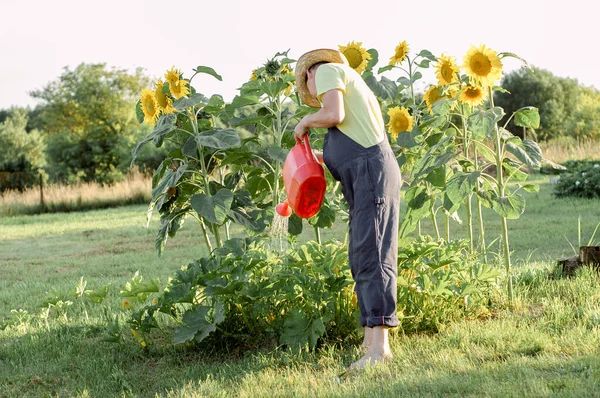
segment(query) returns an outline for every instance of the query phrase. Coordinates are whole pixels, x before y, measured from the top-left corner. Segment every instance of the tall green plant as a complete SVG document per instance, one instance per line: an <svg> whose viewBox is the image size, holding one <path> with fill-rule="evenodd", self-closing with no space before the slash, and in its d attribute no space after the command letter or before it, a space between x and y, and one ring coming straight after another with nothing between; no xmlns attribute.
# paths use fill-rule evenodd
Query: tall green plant
<svg viewBox="0 0 600 398"><path fill-rule="evenodd" d="M266 226L264 210L257 207L247 187L243 182L244 177L255 172L257 168L248 163L253 156L247 147L252 137L242 139L236 130L216 127L218 118L225 108L225 103L221 95L214 95L209 98L198 92L191 85L192 79L200 73L210 74L221 81L221 77L213 69L199 65L190 79L184 79L182 73L174 69L165 74L166 82L158 81L154 90L144 90L137 106L138 120L154 124L154 130L142 140L133 151L134 158L145 143L151 142L158 148L168 139L175 149L170 151L153 176L151 201L148 210L148 221L153 211L157 210L161 216L160 228L156 238L156 248L161 254L168 237L174 237L188 215L200 222L207 248L212 251L214 246L208 234L212 234L217 248L223 245L222 227L230 221L241 225L253 231L262 231Z"/></svg>

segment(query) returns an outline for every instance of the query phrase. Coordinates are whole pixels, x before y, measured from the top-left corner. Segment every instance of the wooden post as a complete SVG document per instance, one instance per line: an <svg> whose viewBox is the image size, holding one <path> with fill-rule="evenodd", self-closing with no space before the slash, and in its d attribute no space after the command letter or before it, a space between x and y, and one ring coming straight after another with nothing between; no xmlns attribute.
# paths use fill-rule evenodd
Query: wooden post
<svg viewBox="0 0 600 398"><path fill-rule="evenodd" d="M45 212L45 204L43 191L44 187L43 181L43 177L42 173L39 173L39 177L40 193L40 198L41 212Z"/></svg>
<svg viewBox="0 0 600 398"><path fill-rule="evenodd" d="M600 268L600 246L580 246L580 260L583 265L593 265Z"/></svg>

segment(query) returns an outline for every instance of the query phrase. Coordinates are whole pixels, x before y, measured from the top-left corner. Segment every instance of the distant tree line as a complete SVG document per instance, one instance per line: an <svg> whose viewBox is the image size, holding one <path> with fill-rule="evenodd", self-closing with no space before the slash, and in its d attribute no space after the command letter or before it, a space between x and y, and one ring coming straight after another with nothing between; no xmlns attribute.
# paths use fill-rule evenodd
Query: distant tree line
<svg viewBox="0 0 600 398"><path fill-rule="evenodd" d="M558 77L546 70L533 67L531 68L522 68L506 75L503 79L501 84L510 94L497 92L494 97L495 104L504 108L507 115L524 106L530 105L538 108L540 115L540 128L536 130L537 138L541 140L563 137L600 139L600 90L580 85L576 79ZM509 130L515 133L519 133L519 128L514 128L511 120Z"/></svg>
<svg viewBox="0 0 600 398"><path fill-rule="evenodd" d="M131 152L136 143L149 132L147 127L138 123L135 116L135 104L141 90L151 83L139 68L133 73L113 68L107 68L105 64L81 64L73 70L66 68L60 77L40 90L35 91L30 94L42 102L32 110L28 108L12 108L0 112L0 192L9 189L24 189L33 185L39 180L39 174L50 181L63 183L96 182L103 184L111 184L124 178L128 171L131 160ZM165 155L164 151L153 149L148 146L136 162L141 169L151 169L160 163Z"/></svg>

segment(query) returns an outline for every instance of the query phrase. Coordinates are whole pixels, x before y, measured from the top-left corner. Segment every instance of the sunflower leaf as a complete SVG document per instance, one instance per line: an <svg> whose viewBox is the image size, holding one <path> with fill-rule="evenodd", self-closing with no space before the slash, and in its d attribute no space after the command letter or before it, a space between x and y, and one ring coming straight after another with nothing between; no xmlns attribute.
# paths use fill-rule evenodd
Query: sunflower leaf
<svg viewBox="0 0 600 398"><path fill-rule="evenodd" d="M182 110L194 106L199 105L203 105L207 103L208 99L207 97L200 93L195 93L188 97L184 97L177 100L172 105L178 110Z"/></svg>
<svg viewBox="0 0 600 398"><path fill-rule="evenodd" d="M136 103L136 109L135 107L136 117L139 124L143 123L144 119L144 114L141 106L141 102L139 99Z"/></svg>
<svg viewBox="0 0 600 398"><path fill-rule="evenodd" d="M212 68L205 66L198 66L195 70L194 68L194 72L199 73L203 73L208 74L216 78L217 80L222 81L222 76L216 73L216 71Z"/></svg>
<svg viewBox="0 0 600 398"><path fill-rule="evenodd" d="M392 65L388 65L383 67L382 67L378 69L378 74L380 74L387 71L391 70L395 67Z"/></svg>
<svg viewBox="0 0 600 398"><path fill-rule="evenodd" d="M239 147L241 143L241 140L238 133L232 129L222 129L218 128L216 129L208 130L200 132L196 137L198 141L201 145L217 149L226 149Z"/></svg>
<svg viewBox="0 0 600 398"><path fill-rule="evenodd" d="M382 75L380 82L372 75L365 78L365 81L378 98L385 99L393 99L397 96L398 92L398 88L394 82Z"/></svg>
<svg viewBox="0 0 600 398"><path fill-rule="evenodd" d="M515 58L518 59L523 62L524 66L528 67L526 68L530 68L530 67L527 61L521 57L513 53L505 52L501 52L503 53L498 53L498 57L501 59L507 57Z"/></svg>
<svg viewBox="0 0 600 398"><path fill-rule="evenodd" d="M530 107L525 107L520 109L515 112L515 125L522 127L535 128L539 128L540 124L540 116L537 108L529 106Z"/></svg>
<svg viewBox="0 0 600 398"><path fill-rule="evenodd" d="M431 61L436 61L437 59L430 51L426 50L422 50L416 55L425 58Z"/></svg>
<svg viewBox="0 0 600 398"><path fill-rule="evenodd" d="M234 195L229 189L221 188L216 194L212 196L201 193L192 196L190 202L193 209L202 217L206 220L211 223L220 225L225 221L230 210L233 201Z"/></svg>

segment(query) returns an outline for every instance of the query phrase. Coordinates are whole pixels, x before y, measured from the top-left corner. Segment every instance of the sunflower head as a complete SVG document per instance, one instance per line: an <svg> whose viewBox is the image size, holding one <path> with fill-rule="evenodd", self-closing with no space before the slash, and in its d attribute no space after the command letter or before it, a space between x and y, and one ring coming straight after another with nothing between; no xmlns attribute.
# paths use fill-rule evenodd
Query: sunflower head
<svg viewBox="0 0 600 398"><path fill-rule="evenodd" d="M460 102L473 106L477 106L483 103L486 98L486 91L482 87L476 86L464 86L461 90L458 98Z"/></svg>
<svg viewBox="0 0 600 398"><path fill-rule="evenodd" d="M371 60L371 55L362 47L362 42L356 42L352 41L345 46L339 46L340 52L344 54L349 64L353 69L359 73L364 72L368 64L368 61Z"/></svg>
<svg viewBox="0 0 600 398"><path fill-rule="evenodd" d="M143 89L142 93L140 98L141 108L144 114L144 122L153 126L159 114L158 106L154 91L149 89Z"/></svg>
<svg viewBox="0 0 600 398"><path fill-rule="evenodd" d="M390 109L389 109L387 113L390 118L388 125L388 129L394 141L397 139L399 133L405 131L412 131L414 119L410 114L407 108L403 107L395 107Z"/></svg>
<svg viewBox="0 0 600 398"><path fill-rule="evenodd" d="M480 47L472 46L464 58L463 67L466 74L479 84L485 87L493 85L501 76L502 72L502 64L500 59L495 51L486 47L485 45L481 45Z"/></svg>
<svg viewBox="0 0 600 398"><path fill-rule="evenodd" d="M175 99L178 99L183 97L189 94L190 93L189 86L189 82L185 80L179 80L176 84L172 85L170 85L170 90Z"/></svg>
<svg viewBox="0 0 600 398"><path fill-rule="evenodd" d="M279 62L275 60L270 60L265 64L264 68L265 72L269 77L273 77L277 75L278 72L280 72L281 66Z"/></svg>
<svg viewBox="0 0 600 398"><path fill-rule="evenodd" d="M164 90L164 84L161 78L155 85L155 89L154 91L157 104L163 114L171 113L175 110L172 106L172 101L171 97L167 94L163 92Z"/></svg>
<svg viewBox="0 0 600 398"><path fill-rule="evenodd" d="M440 87L438 86L430 86L428 90L425 91L424 95L424 99L426 103L428 111L432 114L432 107L435 102L441 98L442 98L440 91Z"/></svg>
<svg viewBox="0 0 600 398"><path fill-rule="evenodd" d="M390 59L389 65L392 65L401 64L403 61L407 56L409 51L409 47L406 41L402 41L404 42L399 43L397 47L395 48L395 52L394 54Z"/></svg>
<svg viewBox="0 0 600 398"><path fill-rule="evenodd" d="M459 69L453 57L443 55L439 58L436 67L436 74L439 86L443 86L451 84L458 80Z"/></svg>
<svg viewBox="0 0 600 398"><path fill-rule="evenodd" d="M179 81L181 76L181 72L173 67L172 68L172 69L166 72L164 76L167 82L169 82L170 86L174 85Z"/></svg>

